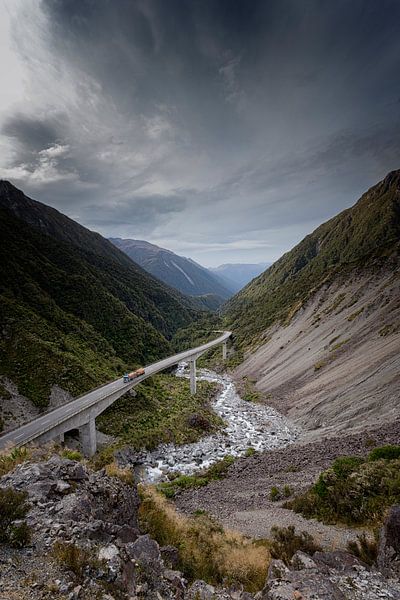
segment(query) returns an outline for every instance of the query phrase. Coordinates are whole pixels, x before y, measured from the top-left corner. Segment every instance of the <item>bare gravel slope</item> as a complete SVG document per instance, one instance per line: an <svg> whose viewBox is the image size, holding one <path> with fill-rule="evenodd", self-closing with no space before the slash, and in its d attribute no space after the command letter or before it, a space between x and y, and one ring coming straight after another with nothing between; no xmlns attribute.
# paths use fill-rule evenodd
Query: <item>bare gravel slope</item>
<svg viewBox="0 0 400 600"><path fill-rule="evenodd" d="M381 269L372 268L343 274L334 281L321 287L298 311L287 326L275 324L264 333L265 343L247 358L234 374L239 380L246 375L256 381L256 387L266 395L268 402L286 415L305 430L304 439L320 439L344 430L361 431L367 427L390 422L400 416L400 273L398 265L392 263Z"/></svg>

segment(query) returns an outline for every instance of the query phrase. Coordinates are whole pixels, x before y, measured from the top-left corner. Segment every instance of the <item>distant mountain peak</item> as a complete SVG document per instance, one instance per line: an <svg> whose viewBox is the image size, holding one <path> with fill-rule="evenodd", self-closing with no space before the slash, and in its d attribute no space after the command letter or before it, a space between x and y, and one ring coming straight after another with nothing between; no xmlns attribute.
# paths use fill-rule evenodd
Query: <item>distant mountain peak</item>
<svg viewBox="0 0 400 600"><path fill-rule="evenodd" d="M221 303L232 295L233 291L220 277L191 259L176 254L172 251L142 240L113 238L109 240L143 268L162 281L184 293L193 296L203 296L212 295L214 299L219 296Z"/></svg>

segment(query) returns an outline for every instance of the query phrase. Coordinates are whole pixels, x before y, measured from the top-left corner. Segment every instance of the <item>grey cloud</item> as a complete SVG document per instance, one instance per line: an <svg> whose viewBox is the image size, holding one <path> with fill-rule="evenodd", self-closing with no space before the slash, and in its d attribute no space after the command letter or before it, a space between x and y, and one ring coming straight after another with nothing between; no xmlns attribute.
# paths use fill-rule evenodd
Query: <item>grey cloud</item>
<svg viewBox="0 0 400 600"><path fill-rule="evenodd" d="M336 0L311 0L305 3L298 0L120 0L116 3L105 0L45 0L32 4L32 18L14 19L14 37L27 72L29 95L33 100L1 120L11 160L2 166L26 191L108 236L147 236L149 241L164 242L210 264L243 258L252 262L276 258L313 227L352 203L368 187L392 169L400 166L400 80L400 4L395 0ZM58 145L66 151L45 153Z"/></svg>
<svg viewBox="0 0 400 600"><path fill-rule="evenodd" d="M60 137L61 130L59 120L54 118L39 118L17 113L6 119L1 129L1 133L6 136L13 138L20 144L30 151L38 151L48 147L57 141Z"/></svg>

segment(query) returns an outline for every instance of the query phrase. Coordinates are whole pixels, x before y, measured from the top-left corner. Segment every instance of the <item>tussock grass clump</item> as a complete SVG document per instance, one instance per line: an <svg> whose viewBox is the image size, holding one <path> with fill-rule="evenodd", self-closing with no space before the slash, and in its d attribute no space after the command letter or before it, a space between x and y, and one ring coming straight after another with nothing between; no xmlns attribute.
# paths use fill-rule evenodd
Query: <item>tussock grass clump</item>
<svg viewBox="0 0 400 600"><path fill-rule="evenodd" d="M16 447L9 451L4 451L0 453L0 477L7 473L11 471L19 464L24 462L30 458L30 454L29 449Z"/></svg>
<svg viewBox="0 0 400 600"><path fill-rule="evenodd" d="M133 485L134 479L132 471L128 468L122 468L118 466L115 462L113 462L106 465L105 469L107 476L117 478L124 483L129 485Z"/></svg>
<svg viewBox="0 0 400 600"><path fill-rule="evenodd" d="M377 529L373 539L368 538L365 533L358 536L357 541L353 540L349 541L347 545L347 550L361 560L367 564L371 566L376 563L377 556L378 550L378 535Z"/></svg>
<svg viewBox="0 0 400 600"><path fill-rule="evenodd" d="M282 498L280 490L275 486L273 486L270 491L269 495L269 499L274 502L279 500Z"/></svg>
<svg viewBox="0 0 400 600"><path fill-rule="evenodd" d="M0 488L0 543L8 543L13 546L18 547L22 547L28 544L30 540L30 530L25 521L16 524L16 521L19 521L25 517L30 507L27 501L28 495L25 491L20 492L12 488Z"/></svg>
<svg viewBox="0 0 400 600"><path fill-rule="evenodd" d="M329 469L321 473L316 483L305 493L286 503L286 507L300 513L309 518L316 518L327 523L334 523L338 522L353 525L379 524L382 520L386 509L390 506L400 502L400 446L386 446L372 450L367 459L356 457L343 457L336 460Z"/></svg>
<svg viewBox="0 0 400 600"><path fill-rule="evenodd" d="M317 551L321 551L322 548L317 544L309 533L304 531L297 533L293 525L286 527L272 527L271 531L272 535L272 539L270 543L270 549L272 557L278 559L282 560L288 565L294 554L300 550L311 555Z"/></svg>
<svg viewBox="0 0 400 600"><path fill-rule="evenodd" d="M61 456L64 458L71 460L78 461L82 461L83 457L82 453L77 450L70 449L66 448L61 452Z"/></svg>
<svg viewBox="0 0 400 600"><path fill-rule="evenodd" d="M103 563L97 559L94 553L73 543L69 543L61 541L56 541L53 545L51 552L52 557L63 567L74 574L78 581L83 581L86 571L91 569L95 569L101 567Z"/></svg>
<svg viewBox="0 0 400 600"><path fill-rule="evenodd" d="M268 566L270 561L270 553L264 545L258 544L238 533L225 530L206 514L202 513L192 517L186 517L177 513L169 502L152 487L139 487L142 501L139 511L140 518L143 525L154 539L162 545L171 544L179 549L179 567L189 580L202 579L213 584L242 584L247 591L254 592L261 589L264 585Z"/></svg>

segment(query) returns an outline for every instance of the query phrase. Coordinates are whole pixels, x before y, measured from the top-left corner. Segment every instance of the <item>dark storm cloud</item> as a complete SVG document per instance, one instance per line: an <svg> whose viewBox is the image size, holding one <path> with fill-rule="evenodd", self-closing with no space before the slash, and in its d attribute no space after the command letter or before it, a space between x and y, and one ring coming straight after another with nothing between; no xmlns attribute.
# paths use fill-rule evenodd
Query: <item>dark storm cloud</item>
<svg viewBox="0 0 400 600"><path fill-rule="evenodd" d="M56 119L44 117L43 119L40 119L22 114L15 114L6 119L1 129L1 133L6 136L13 138L20 145L31 151L39 151L55 143L59 137L60 133L60 129Z"/></svg>
<svg viewBox="0 0 400 600"><path fill-rule="evenodd" d="M318 223L353 203L362 192L392 169L400 167L400 3L396 0L307 0L117 0L42 0L40 4L27 0L15 14L14 37L30 78L28 88L32 104L25 102L3 120L3 133L11 142L12 154L4 173L37 196L105 234L133 237L146 234L151 241L160 241L206 262L247 259L252 261L274 259Z"/></svg>

